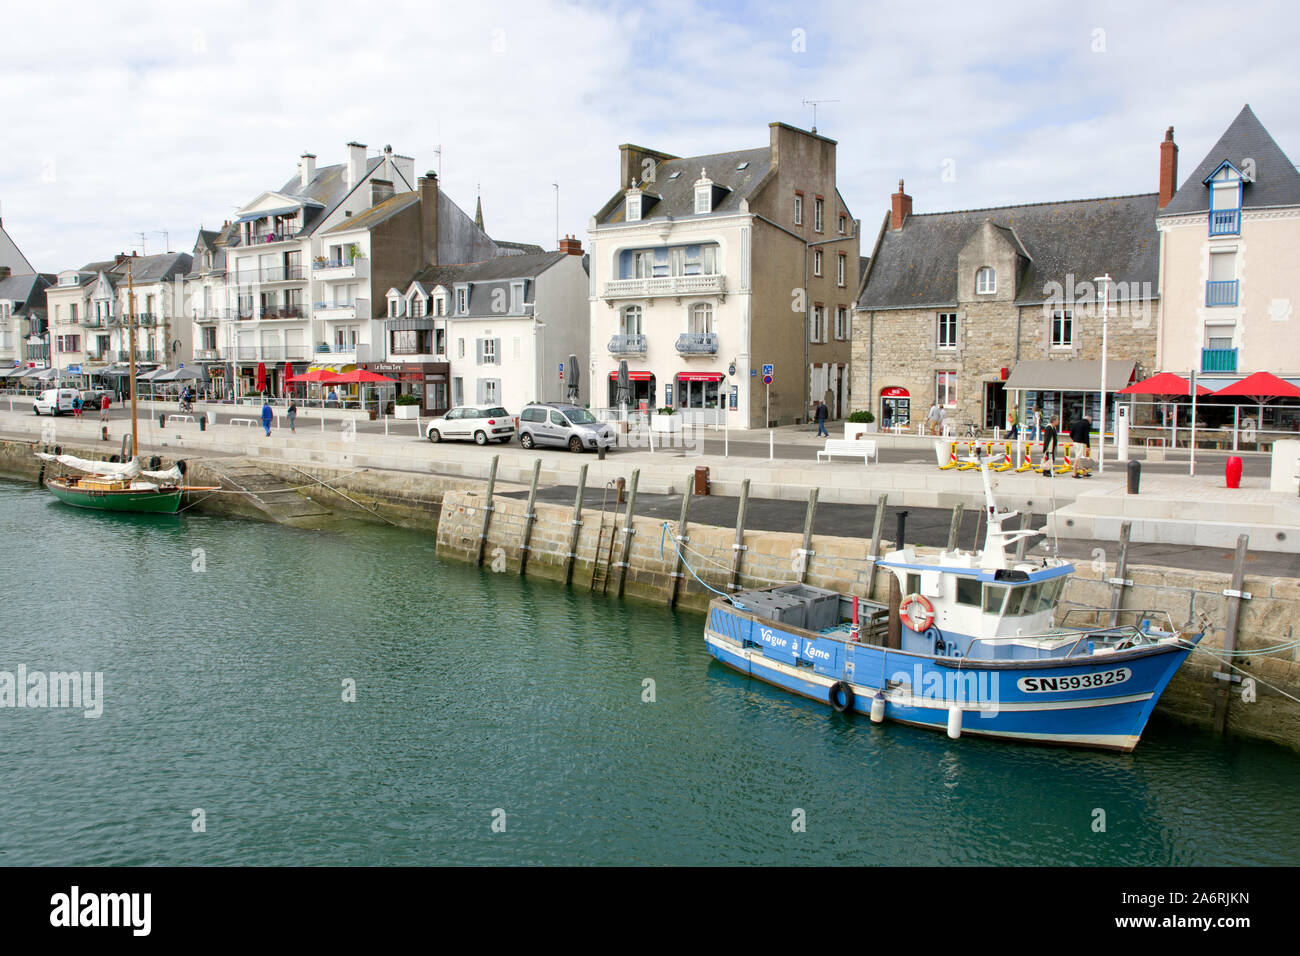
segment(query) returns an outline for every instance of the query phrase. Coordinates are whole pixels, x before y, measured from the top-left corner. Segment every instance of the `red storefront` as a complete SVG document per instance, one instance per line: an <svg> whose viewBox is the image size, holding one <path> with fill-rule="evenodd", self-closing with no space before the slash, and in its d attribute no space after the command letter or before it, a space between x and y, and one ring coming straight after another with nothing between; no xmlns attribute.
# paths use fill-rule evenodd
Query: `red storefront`
<svg viewBox="0 0 1300 956"><path fill-rule="evenodd" d="M397 394L413 394L421 396L421 413L428 416L444 414L450 407L450 363L424 362L370 362L360 365L366 370L398 380Z"/></svg>

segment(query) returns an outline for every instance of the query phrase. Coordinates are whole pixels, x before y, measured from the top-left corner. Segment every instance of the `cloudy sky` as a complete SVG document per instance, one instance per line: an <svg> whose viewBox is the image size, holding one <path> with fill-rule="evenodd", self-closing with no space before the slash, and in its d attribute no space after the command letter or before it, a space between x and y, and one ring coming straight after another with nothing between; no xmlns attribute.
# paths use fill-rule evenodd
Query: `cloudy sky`
<svg viewBox="0 0 1300 956"><path fill-rule="evenodd" d="M189 251L198 225L213 227L255 196L292 178L300 152L313 151L322 165L341 162L350 139L415 156L418 171L441 166L444 189L470 213L480 189L489 232L496 237L555 246L555 188L560 183L560 231L585 236L588 218L618 187L618 145L628 141L684 156L766 145L771 120L811 126L809 99L833 100L818 107L818 131L838 140L839 186L870 243L901 176L919 212L1155 191L1159 140L1174 125L1185 176L1247 101L1289 155L1300 158L1300 102L1295 61L1298 9L1292 2L1065 3L930 3L554 2L358 3L225 0L210 4L26 2L4 13L5 55L0 61L0 212L6 229L40 271L57 271L135 247L161 252L166 230L173 250Z"/></svg>

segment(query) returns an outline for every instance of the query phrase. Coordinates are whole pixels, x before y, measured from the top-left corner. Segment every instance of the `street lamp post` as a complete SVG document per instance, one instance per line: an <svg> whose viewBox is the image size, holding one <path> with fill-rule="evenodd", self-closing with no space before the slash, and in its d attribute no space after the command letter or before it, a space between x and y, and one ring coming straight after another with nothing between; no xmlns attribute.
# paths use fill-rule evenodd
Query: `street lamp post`
<svg viewBox="0 0 1300 956"><path fill-rule="evenodd" d="M1106 397L1107 387L1106 383L1107 367L1109 290L1112 280L1108 272L1105 276L1095 278L1095 282L1102 286L1103 294L1102 316L1103 326L1099 412L1100 418L1098 457L1098 473L1104 473L1106 422Z"/></svg>

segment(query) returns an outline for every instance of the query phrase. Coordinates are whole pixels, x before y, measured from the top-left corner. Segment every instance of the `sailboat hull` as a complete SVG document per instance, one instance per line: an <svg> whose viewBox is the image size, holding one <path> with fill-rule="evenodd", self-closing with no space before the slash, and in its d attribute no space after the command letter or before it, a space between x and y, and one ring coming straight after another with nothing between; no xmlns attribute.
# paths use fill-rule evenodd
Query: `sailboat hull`
<svg viewBox="0 0 1300 956"><path fill-rule="evenodd" d="M181 489L149 491L124 489L118 490L94 490L72 487L58 479L47 479L45 485L57 499L69 505L96 510L137 513L152 513L175 514L180 508L182 493Z"/></svg>

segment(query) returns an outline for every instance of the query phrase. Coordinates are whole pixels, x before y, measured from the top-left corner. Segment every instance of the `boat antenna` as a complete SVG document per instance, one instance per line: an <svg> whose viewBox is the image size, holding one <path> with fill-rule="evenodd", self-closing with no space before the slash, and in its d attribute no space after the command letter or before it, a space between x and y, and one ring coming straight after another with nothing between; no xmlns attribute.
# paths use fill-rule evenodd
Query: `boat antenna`
<svg viewBox="0 0 1300 956"><path fill-rule="evenodd" d="M129 330L129 373L131 404L132 432L131 453L133 458L138 456L137 394L135 357L136 341L135 306L131 263L128 259L127 266L128 294L128 303L127 326Z"/></svg>

